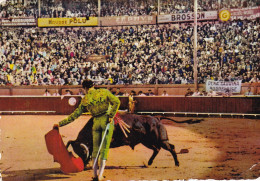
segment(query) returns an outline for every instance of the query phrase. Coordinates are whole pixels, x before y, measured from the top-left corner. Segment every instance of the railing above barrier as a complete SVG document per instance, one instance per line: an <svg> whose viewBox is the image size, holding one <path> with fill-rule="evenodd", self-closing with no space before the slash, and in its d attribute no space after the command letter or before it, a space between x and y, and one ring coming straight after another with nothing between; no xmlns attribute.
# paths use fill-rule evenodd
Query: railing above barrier
<svg viewBox="0 0 260 181"><path fill-rule="evenodd" d="M155 115L172 116L183 116L190 117L188 116L197 117L209 117L213 116L224 117L228 116L233 118L234 117L243 117L243 118L247 117L260 118L260 114L255 114L237 113L211 113L189 112L137 112L138 114L145 115Z"/></svg>

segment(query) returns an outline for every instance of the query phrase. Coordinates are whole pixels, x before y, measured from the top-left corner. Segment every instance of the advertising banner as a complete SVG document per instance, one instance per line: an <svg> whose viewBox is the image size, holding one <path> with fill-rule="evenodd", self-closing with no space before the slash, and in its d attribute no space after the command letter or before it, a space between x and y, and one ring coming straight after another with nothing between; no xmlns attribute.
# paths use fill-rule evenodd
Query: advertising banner
<svg viewBox="0 0 260 181"><path fill-rule="evenodd" d="M151 24L156 24L156 16L119 16L115 17L101 17L100 20L100 26L113 26L130 25L134 25Z"/></svg>
<svg viewBox="0 0 260 181"><path fill-rule="evenodd" d="M157 16L158 20L156 21L159 23L163 23L172 22L172 15L170 14L166 14L168 15L161 15Z"/></svg>
<svg viewBox="0 0 260 181"><path fill-rule="evenodd" d="M241 80L235 81L221 81L207 80L206 83L206 91L209 92L211 90L218 92L225 92L227 89L231 91L229 92L236 93L240 93L241 91Z"/></svg>
<svg viewBox="0 0 260 181"><path fill-rule="evenodd" d="M176 22L177 22L194 21L194 13L190 12L192 13L181 13L177 14L163 15L159 15L158 18L158 23ZM197 17L198 21L205 20L213 20L218 18L218 14L217 11L206 11L204 12L198 12L197 15L198 13Z"/></svg>
<svg viewBox="0 0 260 181"><path fill-rule="evenodd" d="M231 17L231 15L230 11L226 10L222 10L219 12L219 16L220 20L224 21L228 21Z"/></svg>
<svg viewBox="0 0 260 181"><path fill-rule="evenodd" d="M97 26L98 24L98 18L96 17L89 17L89 20L86 19L86 17L76 17L74 18L38 18L38 27L57 27L72 26L70 27L77 26Z"/></svg>
<svg viewBox="0 0 260 181"><path fill-rule="evenodd" d="M257 7L245 8L236 9L232 9L230 10L231 14L231 20L242 19L240 20L249 19L255 19L259 17L260 17L260 6Z"/></svg>
<svg viewBox="0 0 260 181"><path fill-rule="evenodd" d="M1 21L0 25L3 26L34 26L38 25L36 23L36 19L34 18L2 18L1 20L0 18L0 23Z"/></svg>

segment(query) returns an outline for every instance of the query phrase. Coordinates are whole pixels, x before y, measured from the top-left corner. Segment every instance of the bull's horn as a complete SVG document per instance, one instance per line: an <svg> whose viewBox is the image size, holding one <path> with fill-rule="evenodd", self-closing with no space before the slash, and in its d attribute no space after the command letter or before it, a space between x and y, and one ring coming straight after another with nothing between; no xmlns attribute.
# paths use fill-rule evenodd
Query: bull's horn
<svg viewBox="0 0 260 181"><path fill-rule="evenodd" d="M68 149L69 145L73 142L75 142L71 140L67 142L66 148Z"/></svg>
<svg viewBox="0 0 260 181"><path fill-rule="evenodd" d="M87 154L87 159L89 156L89 150L87 146L85 144L81 143L80 146L81 147L86 150Z"/></svg>

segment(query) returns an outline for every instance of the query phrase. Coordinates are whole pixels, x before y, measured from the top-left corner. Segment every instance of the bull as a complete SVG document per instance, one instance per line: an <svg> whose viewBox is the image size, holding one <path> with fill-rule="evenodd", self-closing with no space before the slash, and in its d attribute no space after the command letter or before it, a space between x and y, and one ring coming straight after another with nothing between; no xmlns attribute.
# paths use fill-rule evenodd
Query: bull
<svg viewBox="0 0 260 181"><path fill-rule="evenodd" d="M174 145L170 143L168 138L167 131L165 127L160 120L162 118L152 116L131 114L124 112L119 112L121 119L130 126L129 130L130 130L126 137L118 124L115 125L115 127L111 143L110 148L114 148L127 145L134 149L135 146L140 143L146 147L153 150L153 153L148 162L148 165L152 165L153 161L159 152L161 148L162 148L170 152L175 162L175 166L179 166L179 162L177 156ZM91 118L79 133L77 139L72 141L71 139L66 145L67 149L71 144L74 151L78 156L82 158L85 166L89 163L93 149L92 129L93 123L93 118ZM183 121L185 122L190 123L189 121Z"/></svg>

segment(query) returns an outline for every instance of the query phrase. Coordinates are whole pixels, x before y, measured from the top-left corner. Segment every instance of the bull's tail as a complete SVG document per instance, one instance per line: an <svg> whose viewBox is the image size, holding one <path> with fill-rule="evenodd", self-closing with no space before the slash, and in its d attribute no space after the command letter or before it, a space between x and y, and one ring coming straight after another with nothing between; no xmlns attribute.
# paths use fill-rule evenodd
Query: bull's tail
<svg viewBox="0 0 260 181"><path fill-rule="evenodd" d="M158 118L160 121L164 119L170 120L176 123L185 123L192 124L201 123L199 122L203 121L203 119L199 119L193 120L195 119L190 119L182 121L177 121L173 119L168 117L165 117L161 116L163 117L158 117Z"/></svg>

